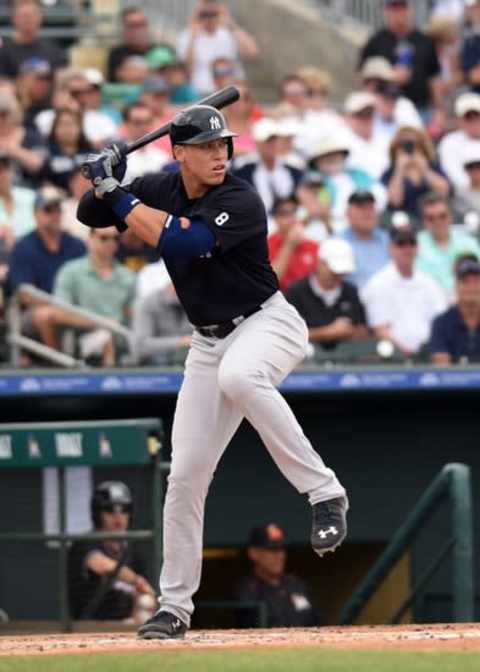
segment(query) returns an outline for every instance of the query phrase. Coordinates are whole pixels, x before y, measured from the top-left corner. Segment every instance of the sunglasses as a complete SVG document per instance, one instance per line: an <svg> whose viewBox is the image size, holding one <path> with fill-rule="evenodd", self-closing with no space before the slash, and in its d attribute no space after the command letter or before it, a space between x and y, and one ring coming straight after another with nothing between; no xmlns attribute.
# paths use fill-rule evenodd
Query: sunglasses
<svg viewBox="0 0 480 672"><path fill-rule="evenodd" d="M414 239L406 239L404 240L398 241L394 243L397 247L416 247L418 242Z"/></svg>
<svg viewBox="0 0 480 672"><path fill-rule="evenodd" d="M101 510L108 513L116 513L129 514L130 512L130 507L126 506L116 505L111 505L107 506L103 506Z"/></svg>
<svg viewBox="0 0 480 672"><path fill-rule="evenodd" d="M357 112L352 115L360 119L372 119L374 115L374 110L370 108L368 109L361 110Z"/></svg>
<svg viewBox="0 0 480 672"><path fill-rule="evenodd" d="M478 120L480 117L480 113L475 111L468 111L463 117L463 119L469 121Z"/></svg>
<svg viewBox="0 0 480 672"><path fill-rule="evenodd" d="M43 207L43 211L49 214L51 214L56 213L61 211L61 205L59 204L48 204L50 205L46 205Z"/></svg>
<svg viewBox="0 0 480 672"><path fill-rule="evenodd" d="M100 241L104 242L108 241L118 243L119 241L119 237L120 236L116 235L99 234L96 236Z"/></svg>
<svg viewBox="0 0 480 672"><path fill-rule="evenodd" d="M287 208L283 209L284 208L280 209L275 213L274 214L281 217L284 216L290 216L296 214L297 210L296 208Z"/></svg>
<svg viewBox="0 0 480 672"><path fill-rule="evenodd" d="M450 215L446 212L442 213L440 213L436 215L425 215L424 217L425 221L431 222L442 221L446 221Z"/></svg>

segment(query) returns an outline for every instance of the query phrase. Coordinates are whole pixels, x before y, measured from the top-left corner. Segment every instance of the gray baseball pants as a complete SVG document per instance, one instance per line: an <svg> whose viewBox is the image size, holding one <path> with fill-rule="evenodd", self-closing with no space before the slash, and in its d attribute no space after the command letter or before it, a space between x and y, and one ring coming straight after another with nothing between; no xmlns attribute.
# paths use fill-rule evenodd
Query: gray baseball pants
<svg viewBox="0 0 480 672"><path fill-rule="evenodd" d="M332 470L327 468L304 434L292 411L276 387L304 358L308 341L308 332L304 320L278 291L263 305L263 309L249 317L224 339L208 338L195 331L186 363L184 380L177 401L172 432L172 461L164 510L163 563L160 580L160 609L170 611L189 626L193 607L192 597L199 587L201 574L203 537L204 507L208 489L218 462L244 417L255 428L280 471L300 493L307 493L311 504L344 495L345 491Z"/></svg>

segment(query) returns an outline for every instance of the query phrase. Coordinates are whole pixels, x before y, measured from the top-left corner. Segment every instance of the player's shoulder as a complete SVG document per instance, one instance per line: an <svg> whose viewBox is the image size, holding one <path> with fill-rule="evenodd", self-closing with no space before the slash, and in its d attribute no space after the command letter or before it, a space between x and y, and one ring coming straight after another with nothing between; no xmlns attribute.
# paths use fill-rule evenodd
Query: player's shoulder
<svg viewBox="0 0 480 672"><path fill-rule="evenodd" d="M172 193L179 188L180 182L180 175L178 171L159 171L161 172L149 173L141 177L136 178L130 185L125 185L135 194L142 193L142 195L149 194L155 195L160 191L164 194L168 194Z"/></svg>
<svg viewBox="0 0 480 672"><path fill-rule="evenodd" d="M225 179L221 185L210 190L207 196L208 201L214 202L215 201L222 202L226 205L235 206L239 206L251 210L259 210L264 213L264 205L258 193L250 183L243 179L228 172Z"/></svg>

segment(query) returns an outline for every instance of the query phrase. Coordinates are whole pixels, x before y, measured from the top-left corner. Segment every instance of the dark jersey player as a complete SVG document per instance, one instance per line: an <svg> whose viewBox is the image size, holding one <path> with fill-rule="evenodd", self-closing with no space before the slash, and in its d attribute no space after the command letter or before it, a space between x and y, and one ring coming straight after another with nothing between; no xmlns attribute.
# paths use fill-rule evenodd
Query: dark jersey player
<svg viewBox="0 0 480 672"><path fill-rule="evenodd" d="M145 176L124 187L119 187L126 168L124 148L115 144L87 162L94 188L83 197L78 210L79 220L95 229L114 223L120 231L127 228L156 248L164 260L178 295L195 329L176 408L172 432L172 464L164 510L164 554L160 582L160 611L138 630L140 638L182 638L189 626L193 607L192 597L200 585L204 508L208 488L219 460L244 417L254 426L279 469L299 492L307 495L313 511L311 542L318 555L334 550L346 536L346 512L348 505L345 490L308 441L277 386L305 356L308 341L307 328L297 311L284 300L268 258L266 213L258 194L244 181L227 173L227 164L233 153L233 137L222 114L210 106L196 105L177 115L171 125L170 136L174 155L180 165L179 173Z"/></svg>

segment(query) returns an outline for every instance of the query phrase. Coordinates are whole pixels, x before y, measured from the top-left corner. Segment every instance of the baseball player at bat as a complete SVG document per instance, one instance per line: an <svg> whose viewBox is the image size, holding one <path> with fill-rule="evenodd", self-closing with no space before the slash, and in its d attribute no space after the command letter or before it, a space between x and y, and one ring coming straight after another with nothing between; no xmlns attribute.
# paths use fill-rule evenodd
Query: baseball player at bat
<svg viewBox="0 0 480 672"><path fill-rule="evenodd" d="M199 586L201 576L204 509L208 488L219 460L244 417L253 425L280 471L300 493L307 495L312 508L311 546L320 556L335 549L345 539L348 501L343 487L309 442L277 386L302 360L307 352L308 334L304 321L282 295L268 258L266 213L260 197L250 185L227 172L228 160L232 158L234 134L227 128L224 116L216 108L201 104L175 115L169 131L174 155L179 164L179 172L152 174L137 179L128 186L119 186L127 165L122 147L110 147L88 163L94 188L85 194L79 205L78 218L86 225L97 229L115 224L121 232L127 228L158 250L166 265L182 305L195 329L186 363L184 379L177 401L172 432L172 460L164 511L163 563L160 580L160 610L138 630L139 637L147 639L183 638L186 633L194 607L192 598Z"/></svg>

